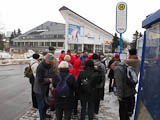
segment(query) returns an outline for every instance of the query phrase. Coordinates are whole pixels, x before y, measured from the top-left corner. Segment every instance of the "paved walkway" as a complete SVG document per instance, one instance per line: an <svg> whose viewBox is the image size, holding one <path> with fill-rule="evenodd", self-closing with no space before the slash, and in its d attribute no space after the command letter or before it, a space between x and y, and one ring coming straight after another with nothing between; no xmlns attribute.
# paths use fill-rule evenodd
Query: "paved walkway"
<svg viewBox="0 0 160 120"><path fill-rule="evenodd" d="M100 109L99 114L95 116L95 120L119 120L118 113L118 104L117 97L112 93L108 93L108 84L106 84L106 88L104 101L101 101L101 105ZM37 110L32 108L29 108L27 112L26 110L26 113L25 113L18 118L16 119L19 120L39 120L39 114ZM72 116L72 120L78 120L80 117L80 104L78 107L78 114L79 112L78 116ZM52 120L53 120L57 119L55 117L55 111L51 112L48 112L51 114L52 118ZM87 115L86 118L87 120Z"/></svg>

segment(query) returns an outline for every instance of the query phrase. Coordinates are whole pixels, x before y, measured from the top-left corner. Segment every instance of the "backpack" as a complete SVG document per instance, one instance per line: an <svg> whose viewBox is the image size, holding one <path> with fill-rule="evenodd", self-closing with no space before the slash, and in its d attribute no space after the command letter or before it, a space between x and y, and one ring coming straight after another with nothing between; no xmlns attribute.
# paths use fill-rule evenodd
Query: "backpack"
<svg viewBox="0 0 160 120"><path fill-rule="evenodd" d="M81 84L83 92L88 94L89 96L92 92L92 88L90 87L90 83L88 82L88 78L86 76L86 78L81 80Z"/></svg>
<svg viewBox="0 0 160 120"><path fill-rule="evenodd" d="M126 74L127 82L126 80L127 85L131 87L135 87L138 82L138 78L136 74L135 69L131 66L127 66L129 65L125 64L124 63L123 68Z"/></svg>
<svg viewBox="0 0 160 120"><path fill-rule="evenodd" d="M92 88L91 90L90 84L88 80L88 77L84 77L81 81L81 87L83 92L89 94L91 94Z"/></svg>
<svg viewBox="0 0 160 120"><path fill-rule="evenodd" d="M58 76L59 81L56 87L56 95L60 97L65 98L70 96L70 89L67 83L67 79L72 75L70 74L68 74L63 80L60 74L57 74L57 78Z"/></svg>
<svg viewBox="0 0 160 120"><path fill-rule="evenodd" d="M31 65L29 63L29 65L25 67L24 73L24 77L26 77L30 79L33 79L34 77L31 67L34 63Z"/></svg>

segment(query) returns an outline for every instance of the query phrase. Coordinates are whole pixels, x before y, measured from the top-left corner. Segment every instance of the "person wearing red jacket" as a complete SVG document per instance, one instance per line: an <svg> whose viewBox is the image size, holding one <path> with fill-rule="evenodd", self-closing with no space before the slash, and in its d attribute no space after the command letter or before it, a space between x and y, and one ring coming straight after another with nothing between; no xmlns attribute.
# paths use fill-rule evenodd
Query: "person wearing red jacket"
<svg viewBox="0 0 160 120"><path fill-rule="evenodd" d="M79 74L81 70L81 60L79 59L75 59L74 62L73 67L73 71L72 73L75 77L77 81ZM75 98L74 107L73 112L74 110L74 115L78 115L77 114L78 100L79 100L78 95L79 97L79 93L77 90L75 93ZM78 57L77 56L77 58L78 58Z"/></svg>
<svg viewBox="0 0 160 120"><path fill-rule="evenodd" d="M64 60L65 55L65 51L63 50L62 49L61 54L59 58L59 62L57 63L61 64L59 63Z"/></svg>
<svg viewBox="0 0 160 120"><path fill-rule="evenodd" d="M81 68L81 60L79 59L75 59L73 66L73 74L76 78L77 79L79 75Z"/></svg>
<svg viewBox="0 0 160 120"><path fill-rule="evenodd" d="M74 57L74 60L79 59L80 59L81 54L78 50Z"/></svg>
<svg viewBox="0 0 160 120"><path fill-rule="evenodd" d="M87 60L92 60L92 54L91 54L84 60L84 64L85 64Z"/></svg>

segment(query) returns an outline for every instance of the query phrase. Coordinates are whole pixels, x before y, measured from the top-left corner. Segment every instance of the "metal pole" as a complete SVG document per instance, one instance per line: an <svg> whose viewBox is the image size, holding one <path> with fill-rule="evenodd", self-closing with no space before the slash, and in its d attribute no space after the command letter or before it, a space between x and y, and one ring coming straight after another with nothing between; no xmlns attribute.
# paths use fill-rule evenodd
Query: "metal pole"
<svg viewBox="0 0 160 120"><path fill-rule="evenodd" d="M120 55L122 52L123 46L122 33L120 33Z"/></svg>

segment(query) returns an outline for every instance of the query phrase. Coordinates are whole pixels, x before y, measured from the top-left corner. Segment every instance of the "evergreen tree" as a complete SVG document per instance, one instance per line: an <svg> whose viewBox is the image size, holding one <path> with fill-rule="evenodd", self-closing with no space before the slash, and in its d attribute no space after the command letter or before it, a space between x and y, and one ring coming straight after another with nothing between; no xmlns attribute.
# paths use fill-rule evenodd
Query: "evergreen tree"
<svg viewBox="0 0 160 120"><path fill-rule="evenodd" d="M9 39L9 43L12 47L13 44L13 41L12 40L14 37L14 32L12 32L10 37Z"/></svg>
<svg viewBox="0 0 160 120"><path fill-rule="evenodd" d="M18 28L17 33L15 29L11 34L9 41L10 45L14 45L13 44L12 38L13 39L17 37L22 34L20 29L21 28Z"/></svg>
<svg viewBox="0 0 160 120"><path fill-rule="evenodd" d="M119 44L120 46L120 41L117 35L117 34L116 32L113 38L112 47L112 52L115 52L115 49L118 48Z"/></svg>
<svg viewBox="0 0 160 120"><path fill-rule="evenodd" d="M4 46L3 37L5 36L2 34L0 34L0 50L3 50Z"/></svg>
<svg viewBox="0 0 160 120"><path fill-rule="evenodd" d="M136 50L137 40L139 39L139 35L140 36L138 31L136 29L136 31L133 35L133 40L131 44L131 48L135 48Z"/></svg>
<svg viewBox="0 0 160 120"><path fill-rule="evenodd" d="M21 35L22 34L20 28L18 28L18 31L17 36Z"/></svg>
<svg viewBox="0 0 160 120"><path fill-rule="evenodd" d="M127 46L129 43L125 40L123 40L123 48L127 48Z"/></svg>
<svg viewBox="0 0 160 120"><path fill-rule="evenodd" d="M143 35L140 31L139 36L140 37L144 36Z"/></svg>
<svg viewBox="0 0 160 120"><path fill-rule="evenodd" d="M13 33L14 38L15 38L17 34L16 30L14 30Z"/></svg>

